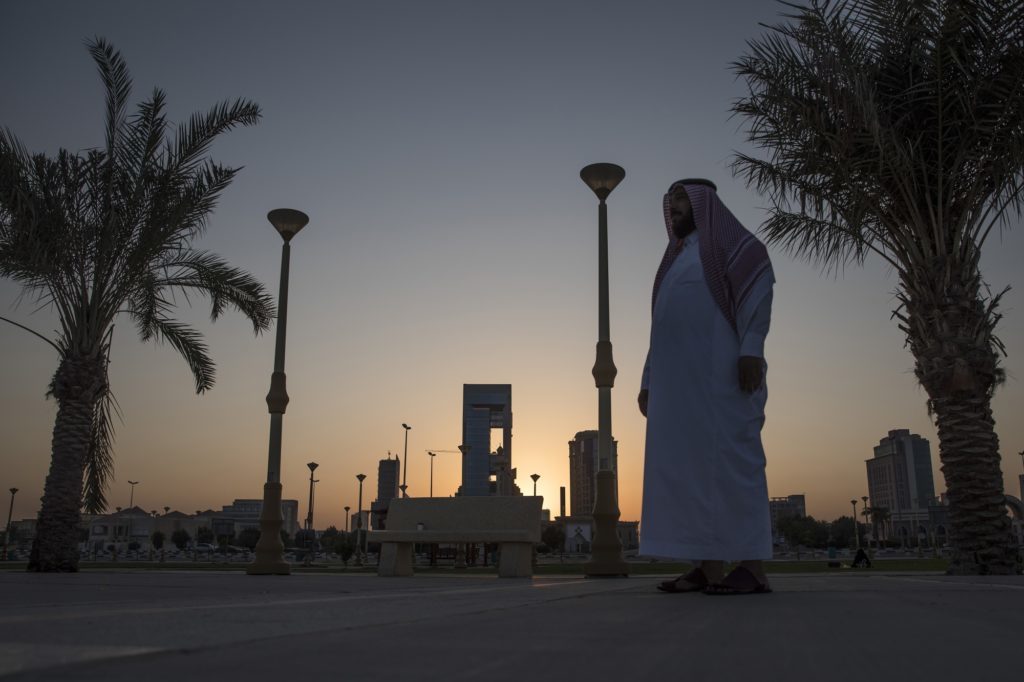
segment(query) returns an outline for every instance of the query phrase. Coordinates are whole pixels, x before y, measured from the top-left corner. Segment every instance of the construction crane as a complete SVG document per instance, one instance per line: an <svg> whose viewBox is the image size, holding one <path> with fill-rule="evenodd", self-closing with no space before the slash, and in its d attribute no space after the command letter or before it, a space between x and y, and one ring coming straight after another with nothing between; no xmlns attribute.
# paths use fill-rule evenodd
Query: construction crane
<svg viewBox="0 0 1024 682"><path fill-rule="evenodd" d="M426 452L430 455L430 475L429 494L432 499L433 495L433 463L435 456L439 453L448 453L455 454L461 452L457 450L447 450L441 449L433 450L427 449L423 451Z"/></svg>

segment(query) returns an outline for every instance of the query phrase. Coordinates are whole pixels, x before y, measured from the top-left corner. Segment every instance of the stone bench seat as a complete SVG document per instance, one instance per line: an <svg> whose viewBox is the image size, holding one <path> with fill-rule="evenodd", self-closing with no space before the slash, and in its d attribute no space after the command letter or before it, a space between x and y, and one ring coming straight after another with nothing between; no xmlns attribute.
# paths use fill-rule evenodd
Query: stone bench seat
<svg viewBox="0 0 1024 682"><path fill-rule="evenodd" d="M542 497L504 496L500 497L407 498L391 499L386 518L386 530L369 531L367 541L381 543L378 567L378 576L410 576L413 572L413 549L415 544L451 544L490 543L499 545L498 573L500 577L532 577L533 548L540 540Z"/></svg>

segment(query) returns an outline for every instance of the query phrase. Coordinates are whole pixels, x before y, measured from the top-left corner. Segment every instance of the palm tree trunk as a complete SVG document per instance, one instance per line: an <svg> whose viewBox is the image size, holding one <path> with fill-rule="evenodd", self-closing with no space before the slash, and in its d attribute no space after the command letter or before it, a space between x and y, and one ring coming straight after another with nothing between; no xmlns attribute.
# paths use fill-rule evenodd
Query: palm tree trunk
<svg viewBox="0 0 1024 682"><path fill-rule="evenodd" d="M51 466L45 482L42 504L38 517L36 538L33 542L28 570L42 572L73 572L78 570L78 542L85 462L90 443L95 407L106 379L105 364L102 359L66 355L62 360L53 381L53 393L59 405L53 432Z"/></svg>
<svg viewBox="0 0 1024 682"><path fill-rule="evenodd" d="M1008 574L1016 572L1016 563L1011 544L1011 525L1006 509L998 443L989 399L985 396L972 398L943 398L932 401L938 429L940 456L949 498L950 538L955 549L949 572L955 574Z"/></svg>
<svg viewBox="0 0 1024 682"><path fill-rule="evenodd" d="M981 297L982 282L975 252L958 262L939 262L917 275L917 287L904 278L906 315L900 315L916 363L915 374L929 395L929 410L935 419L939 440L939 454L949 499L950 539L953 549L950 574L1007 574L1017 572L1016 559L1005 502L998 441L991 409L991 397L1001 378L998 352L1001 347L994 334L998 298L986 300Z"/></svg>

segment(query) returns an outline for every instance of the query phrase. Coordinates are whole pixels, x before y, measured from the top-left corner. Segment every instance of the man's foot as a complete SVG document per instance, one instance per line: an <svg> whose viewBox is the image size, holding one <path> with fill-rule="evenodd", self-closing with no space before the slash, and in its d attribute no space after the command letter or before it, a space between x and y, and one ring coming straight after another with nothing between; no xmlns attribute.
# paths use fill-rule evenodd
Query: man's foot
<svg viewBox="0 0 1024 682"><path fill-rule="evenodd" d="M739 566L734 569L721 581L707 585L703 591L704 594L716 596L755 594L766 594L772 591L766 578L762 579L745 567Z"/></svg>
<svg viewBox="0 0 1024 682"><path fill-rule="evenodd" d="M657 587L659 591L671 593L701 592L708 588L710 584L704 572L698 567L683 575L675 579L661 582Z"/></svg>

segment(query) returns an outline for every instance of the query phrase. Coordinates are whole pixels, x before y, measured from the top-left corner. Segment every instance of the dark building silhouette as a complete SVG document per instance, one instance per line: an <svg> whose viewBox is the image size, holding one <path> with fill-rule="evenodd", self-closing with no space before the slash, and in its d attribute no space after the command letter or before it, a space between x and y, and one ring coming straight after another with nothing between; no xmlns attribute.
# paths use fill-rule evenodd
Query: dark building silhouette
<svg viewBox="0 0 1024 682"><path fill-rule="evenodd" d="M389 452L388 458L379 461L378 472L378 484L377 499L372 502L370 507L371 527L375 529L384 529L386 525L386 515L391 501L399 496L400 469L401 463L397 455L392 458Z"/></svg>
<svg viewBox="0 0 1024 682"><path fill-rule="evenodd" d="M593 511L596 495L596 473L601 469L598 452L599 434L598 430L587 430L576 433L574 439L569 442L570 494L570 515L574 517L581 516L589 516ZM617 473L617 441L613 440L610 466L611 470Z"/></svg>
<svg viewBox="0 0 1024 682"><path fill-rule="evenodd" d="M462 444L466 448L462 456L462 482L456 494L466 496L517 495L522 494L515 483L516 469L512 467L512 407L511 384L464 384L464 394ZM494 429L501 429L500 443L492 453L491 447L491 434Z"/></svg>

